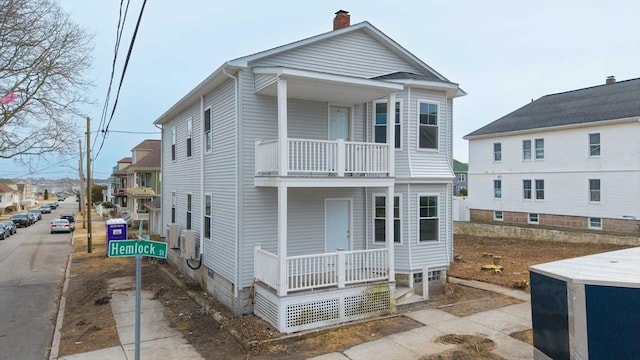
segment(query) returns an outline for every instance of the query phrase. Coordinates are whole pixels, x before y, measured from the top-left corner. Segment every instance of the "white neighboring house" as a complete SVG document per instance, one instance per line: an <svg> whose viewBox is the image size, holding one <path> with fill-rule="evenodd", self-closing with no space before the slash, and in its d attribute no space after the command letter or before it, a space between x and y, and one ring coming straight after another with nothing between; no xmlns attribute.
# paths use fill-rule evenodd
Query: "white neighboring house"
<svg viewBox="0 0 640 360"><path fill-rule="evenodd" d="M640 78L617 82L609 76L607 84L545 96L465 136L469 143L469 202L471 221L601 231L637 236L640 232Z"/></svg>
<svg viewBox="0 0 640 360"><path fill-rule="evenodd" d="M162 129L162 212L165 236L182 233L182 254L191 259L190 237L195 237L204 270L202 282L208 291L238 314L254 312L283 332L297 331L394 311L396 276L411 290L423 278L441 282L453 256L451 208L454 175L452 169L452 100L466 93L366 21L350 27L348 12L337 12L333 31L224 63L155 121ZM387 119L395 119L390 127Z"/></svg>
<svg viewBox="0 0 640 360"><path fill-rule="evenodd" d="M20 197L17 191L13 189L5 183L0 182L0 210L2 210L9 206L13 206L15 211L18 209L20 202Z"/></svg>

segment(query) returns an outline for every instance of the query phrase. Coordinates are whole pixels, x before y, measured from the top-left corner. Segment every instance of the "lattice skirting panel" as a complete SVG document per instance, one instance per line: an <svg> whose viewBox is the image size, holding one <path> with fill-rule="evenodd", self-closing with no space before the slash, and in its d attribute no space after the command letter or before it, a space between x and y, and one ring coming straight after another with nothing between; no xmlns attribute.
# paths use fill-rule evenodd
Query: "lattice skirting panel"
<svg viewBox="0 0 640 360"><path fill-rule="evenodd" d="M362 286L294 294L283 297L279 297L272 292L260 286L256 286L254 309L254 313L284 333L289 333L332 325L378 315L391 313L395 311L395 306L393 302L394 284L376 284L374 285Z"/></svg>

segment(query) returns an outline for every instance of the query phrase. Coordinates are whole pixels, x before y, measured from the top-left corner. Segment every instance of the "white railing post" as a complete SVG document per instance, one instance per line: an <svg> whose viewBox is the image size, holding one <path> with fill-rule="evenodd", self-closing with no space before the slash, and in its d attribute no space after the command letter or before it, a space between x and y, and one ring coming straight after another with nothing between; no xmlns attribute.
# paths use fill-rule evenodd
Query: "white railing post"
<svg viewBox="0 0 640 360"><path fill-rule="evenodd" d="M336 163L337 170L337 174L339 177L343 177L345 172L345 143L343 139L338 139L337 142L337 149L336 154L337 158Z"/></svg>
<svg viewBox="0 0 640 360"><path fill-rule="evenodd" d="M256 279L260 280L260 276L261 276L260 272L259 263L259 250L261 249L261 245L259 243L255 243L257 244L254 244L254 279Z"/></svg>
<svg viewBox="0 0 640 360"><path fill-rule="evenodd" d="M343 288L345 287L346 277L346 267L344 249L340 248L337 249L336 269L338 281L338 288Z"/></svg>
<svg viewBox="0 0 640 360"><path fill-rule="evenodd" d="M287 109L287 80L277 80L277 99L278 121L279 158L279 176L288 176L288 161L289 157L288 150L289 145L287 140L288 136L287 124L288 120Z"/></svg>
<svg viewBox="0 0 640 360"><path fill-rule="evenodd" d="M264 165L263 164L263 160L262 155L259 151L259 146L261 142L261 140L256 140L255 143L255 153L254 151L255 157L255 165L254 174L257 176Z"/></svg>
<svg viewBox="0 0 640 360"><path fill-rule="evenodd" d="M428 266L425 265L423 268L423 274L422 278L423 284L423 299L425 300L429 300L429 275L428 270L429 272Z"/></svg>

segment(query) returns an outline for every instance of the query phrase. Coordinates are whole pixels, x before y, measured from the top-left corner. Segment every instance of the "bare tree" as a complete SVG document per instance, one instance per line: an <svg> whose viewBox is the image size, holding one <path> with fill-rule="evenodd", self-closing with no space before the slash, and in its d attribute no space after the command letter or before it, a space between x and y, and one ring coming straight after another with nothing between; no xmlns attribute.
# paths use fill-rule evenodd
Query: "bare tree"
<svg viewBox="0 0 640 360"><path fill-rule="evenodd" d="M90 66L91 38L84 29L75 24L57 3L47 0L0 0L0 158L11 159L27 164L51 154L70 154L77 143L78 120L84 120L79 107L88 102L87 93L90 83L83 78Z"/></svg>

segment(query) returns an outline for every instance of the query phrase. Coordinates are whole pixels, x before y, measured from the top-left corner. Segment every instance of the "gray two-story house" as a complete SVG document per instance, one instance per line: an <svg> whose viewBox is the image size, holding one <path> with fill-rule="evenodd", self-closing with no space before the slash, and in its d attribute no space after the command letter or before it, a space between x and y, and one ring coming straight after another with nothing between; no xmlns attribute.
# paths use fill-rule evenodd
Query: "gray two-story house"
<svg viewBox="0 0 640 360"><path fill-rule="evenodd" d="M368 22L350 25L348 12L338 11L332 31L224 63L155 121L162 129L162 213L164 224L195 235L197 254L191 265L201 259L202 283L211 294L238 313L255 313L285 333L394 311L398 286L426 297L428 280L441 282L453 256L451 208L454 176L452 169L452 100L466 93Z"/></svg>

